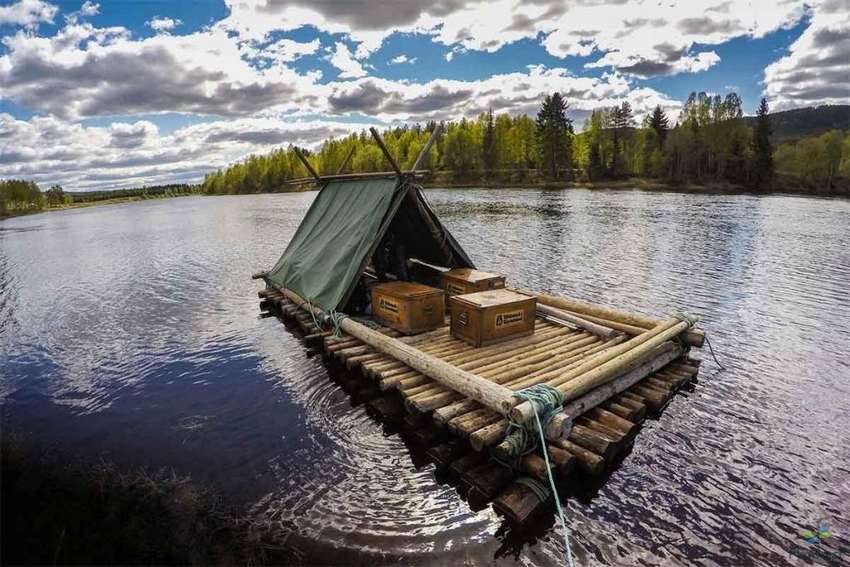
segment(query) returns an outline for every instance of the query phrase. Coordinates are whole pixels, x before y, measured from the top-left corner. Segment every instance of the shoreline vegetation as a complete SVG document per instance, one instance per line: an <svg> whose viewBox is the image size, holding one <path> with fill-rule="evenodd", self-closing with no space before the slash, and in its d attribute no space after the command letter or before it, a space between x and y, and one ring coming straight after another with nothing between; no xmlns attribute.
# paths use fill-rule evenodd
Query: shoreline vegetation
<svg viewBox="0 0 850 567"><path fill-rule="evenodd" d="M850 178L837 178L831 191L826 192L815 186L809 185L799 178L780 174L776 176L773 188L768 192L757 192L742 185L725 182L687 183L672 183L656 179L635 177L594 181L555 181L527 179L520 181L505 181L499 178L490 179L482 178L471 181L453 181L449 176L438 172L435 176L422 180L421 185L427 189L492 189L497 191L503 189L534 189L557 190L583 189L596 190L628 190L736 194L789 195L823 197L839 197L850 198ZM165 195L138 195L106 198L98 200L34 208L0 211L0 220L54 211L60 211L104 205L193 196L225 196L288 193L315 190L314 186L307 185L295 190L262 191L255 193L239 193L227 194L205 193L196 185L189 191Z"/></svg>
<svg viewBox="0 0 850 567"><path fill-rule="evenodd" d="M443 122L444 135L439 138L421 167L435 172L422 181L426 187L465 188L636 188L641 190L810 195L850 197L850 105L833 105L770 114L764 98L755 117L743 117L741 98L733 92L722 97L693 92L681 109L678 122L673 125L659 106L638 125L628 103L592 111L579 133L567 115L569 104L558 92L546 97L535 118L485 112L475 119ZM35 182L24 180L0 180L0 219L48 210L188 195L226 195L287 192L311 189L312 185L291 183L310 176L292 144L263 155L252 155L226 168L211 173L198 185L179 184L95 192L67 192L57 184L43 193ZM316 171L323 173L335 172L364 173L390 170L389 163L366 131L324 141L315 151L300 150ZM389 128L381 132L385 143L403 170L411 167L437 122Z"/></svg>

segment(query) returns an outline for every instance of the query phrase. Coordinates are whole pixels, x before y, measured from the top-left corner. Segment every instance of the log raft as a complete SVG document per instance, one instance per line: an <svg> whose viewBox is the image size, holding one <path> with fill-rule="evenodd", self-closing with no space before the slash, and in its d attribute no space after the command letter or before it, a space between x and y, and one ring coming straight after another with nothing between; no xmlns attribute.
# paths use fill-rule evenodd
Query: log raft
<svg viewBox="0 0 850 567"><path fill-rule="evenodd" d="M495 510L513 522L522 524L540 512L553 509L552 502L530 486L530 478L548 487L546 465L540 454L531 453L507 466L498 459L511 418L522 422L533 418L533 409L513 396L513 392L544 382L565 394L565 404L546 430L547 450L555 481L562 486L582 477L604 478L630 450L645 418L663 411L679 390L695 379L701 362L689 357L690 348L702 346L704 333L677 319L660 320L544 294L536 294L540 308L534 334L478 349L452 337L446 325L433 331L408 337L386 327L370 328L351 319L342 319L339 335L316 325L322 321L308 311L312 307L288 290L270 286L260 291L262 316L276 315L299 330L312 353L321 353L328 364L338 364L348 370L340 385L382 421L396 423L411 433L411 438L428 447L426 454L440 469L458 478L471 504L491 502Z"/></svg>

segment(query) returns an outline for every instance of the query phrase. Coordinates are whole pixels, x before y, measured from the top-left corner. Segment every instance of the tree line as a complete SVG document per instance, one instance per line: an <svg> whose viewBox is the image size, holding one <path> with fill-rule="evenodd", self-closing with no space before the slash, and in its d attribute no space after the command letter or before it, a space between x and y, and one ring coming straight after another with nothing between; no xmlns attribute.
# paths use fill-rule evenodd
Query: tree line
<svg viewBox="0 0 850 567"><path fill-rule="evenodd" d="M146 186L128 189L82 192L66 192L61 185L57 184L42 192L38 184L32 181L16 179L0 180L0 216L19 214L94 202L112 199L137 198L150 198L182 195L199 192L198 186L185 184L176 184L152 186Z"/></svg>
<svg viewBox="0 0 850 567"><path fill-rule="evenodd" d="M486 112L476 118L442 123L444 132L429 155L424 167L437 172L435 180L448 183L554 181L594 181L640 177L656 179L672 184L721 182L763 191L773 189L777 173L805 178L831 187L837 177L850 175L850 148L840 130L774 148L771 142L771 128L768 104L763 98L752 126L748 125L743 115L741 98L734 92L724 96L692 93L685 103L677 121L674 125L659 105L639 125L628 102L593 111L577 133L567 115L568 103L558 92L544 98L536 118ZM201 185L204 193L219 194L289 191L286 181L310 176L291 146L263 155L253 155L225 169L208 174ZM367 131L327 140L315 152L303 151L313 168L321 174L335 174L352 147L355 153L345 172L389 171L390 167ZM410 168L437 123L390 128L381 132L386 146L401 167Z"/></svg>

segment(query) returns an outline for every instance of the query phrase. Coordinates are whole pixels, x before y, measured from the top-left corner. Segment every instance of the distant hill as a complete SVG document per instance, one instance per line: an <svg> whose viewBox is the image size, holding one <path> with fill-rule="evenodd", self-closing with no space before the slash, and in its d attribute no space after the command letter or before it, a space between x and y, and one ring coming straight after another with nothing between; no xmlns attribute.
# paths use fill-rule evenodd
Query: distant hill
<svg viewBox="0 0 850 567"><path fill-rule="evenodd" d="M818 135L833 129L837 129L847 132L850 128L850 105L826 105L817 107L809 107L773 113L770 114L774 142L786 142L809 136ZM755 117L744 117L748 125L753 126L755 122Z"/></svg>

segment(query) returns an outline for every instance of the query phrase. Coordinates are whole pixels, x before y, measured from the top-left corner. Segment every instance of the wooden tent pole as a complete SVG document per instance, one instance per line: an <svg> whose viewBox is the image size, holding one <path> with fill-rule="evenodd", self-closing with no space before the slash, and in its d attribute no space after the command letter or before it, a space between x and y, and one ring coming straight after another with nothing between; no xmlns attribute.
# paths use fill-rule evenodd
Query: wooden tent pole
<svg viewBox="0 0 850 567"><path fill-rule="evenodd" d="M422 163L426 158L432 146L442 132L442 124L437 124L426 143L423 147L419 154L410 171L412 172L418 170Z"/></svg>
<svg viewBox="0 0 850 567"><path fill-rule="evenodd" d="M354 154L356 149L356 145L352 145L346 157L343 161L338 168L336 173L337 175L342 174L345 168L348 164Z"/></svg>
<svg viewBox="0 0 850 567"><path fill-rule="evenodd" d="M402 177L402 172L394 159L391 154L390 154L378 132L374 127L370 127L370 132L373 137L381 150L393 169L396 173L399 178Z"/></svg>
<svg viewBox="0 0 850 567"><path fill-rule="evenodd" d="M308 171L316 180L316 181L321 182L322 180L321 178L311 165L298 147L292 147L297 156Z"/></svg>

